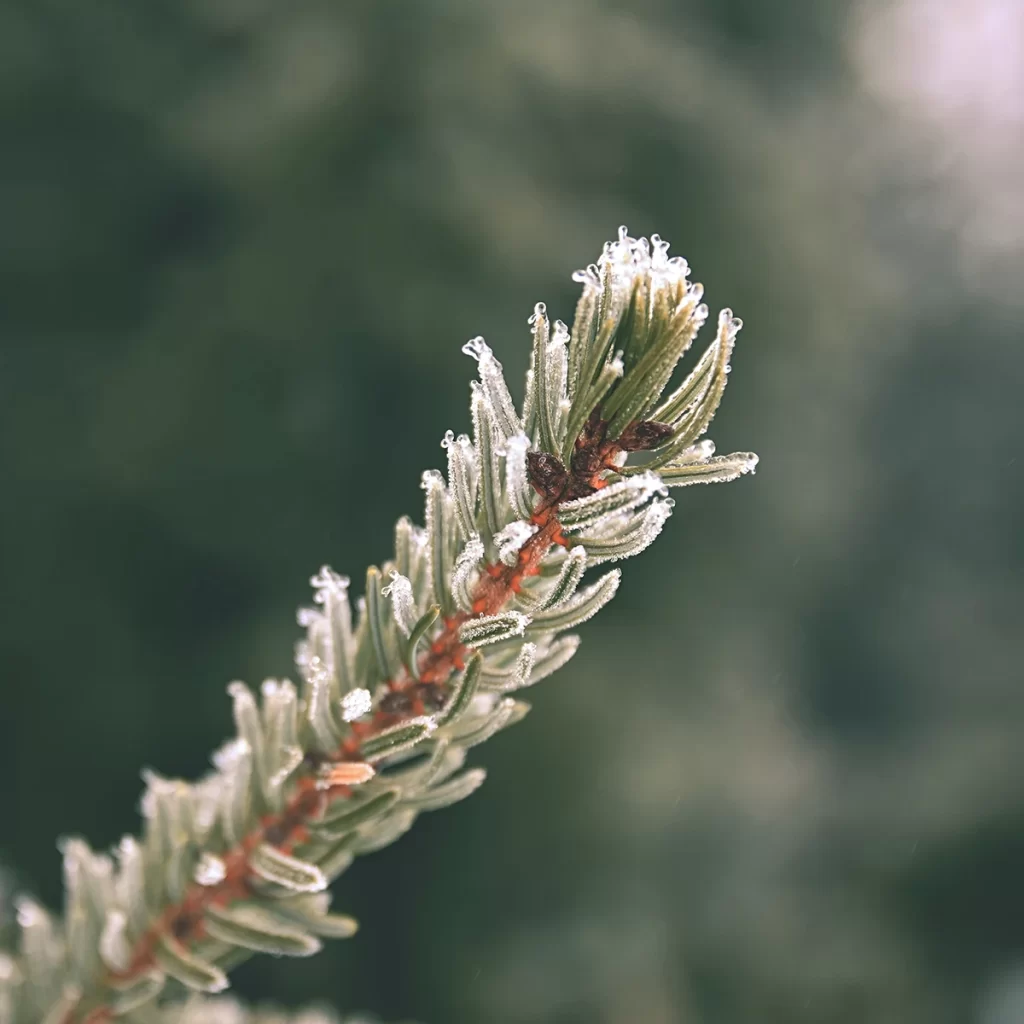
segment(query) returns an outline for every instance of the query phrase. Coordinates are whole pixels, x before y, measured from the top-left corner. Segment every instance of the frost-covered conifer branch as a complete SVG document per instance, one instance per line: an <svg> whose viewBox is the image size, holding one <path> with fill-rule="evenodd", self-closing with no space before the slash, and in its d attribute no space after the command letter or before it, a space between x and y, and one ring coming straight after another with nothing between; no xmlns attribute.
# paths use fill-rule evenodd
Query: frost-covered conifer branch
<svg viewBox="0 0 1024 1024"><path fill-rule="evenodd" d="M323 937L345 938L356 932L356 921L330 911L327 886L359 856L391 843L410 828L418 815L462 800L482 784L484 770L464 767L468 749L524 717L529 705L511 695L564 666L579 645L571 630L599 611L617 591L618 567L587 580L587 569L638 554L656 538L672 510L668 487L730 480L755 469L757 457L747 452L718 457L704 434L721 401L739 321L723 309L712 342L676 388L668 390L675 370L709 313L685 265L658 237L634 239L623 228L596 263L573 276L583 287L571 332L539 303L530 318L533 346L522 411L516 411L498 360L480 337L463 346L479 368L470 396L473 436L446 434L447 478L437 469L423 474L424 526L398 520L393 558L367 571L365 593L353 606L348 579L325 567L311 579L315 603L299 615L306 634L296 647L298 682L267 680L256 694L241 682L229 685L237 735L213 755L213 772L193 784L145 773L142 838L125 837L111 854L94 852L79 838L63 842L66 907L61 921L27 898L19 904L20 949L0 959L0 1024L96 1024L117 1019L142 1024L163 1021L160 1007L186 989L210 994L226 988L229 969L257 952L303 957L318 951Z"/></svg>

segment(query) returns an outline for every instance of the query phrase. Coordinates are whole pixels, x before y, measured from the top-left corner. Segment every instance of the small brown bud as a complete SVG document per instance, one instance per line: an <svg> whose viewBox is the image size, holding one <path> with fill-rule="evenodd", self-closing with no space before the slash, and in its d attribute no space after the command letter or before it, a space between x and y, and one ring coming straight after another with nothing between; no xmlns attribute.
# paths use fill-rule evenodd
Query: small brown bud
<svg viewBox="0 0 1024 1024"><path fill-rule="evenodd" d="M602 455L596 450L589 447L580 447L574 453L572 459L572 467L574 476L588 482L593 475L604 469Z"/></svg>
<svg viewBox="0 0 1024 1024"><path fill-rule="evenodd" d="M408 712L412 709L413 702L411 697L407 692L395 690L385 694L378 703L379 710L390 714L400 714Z"/></svg>
<svg viewBox="0 0 1024 1024"><path fill-rule="evenodd" d="M285 819L273 823L265 828L263 832L263 841L275 847L281 846L288 838L292 829L292 825L289 821Z"/></svg>
<svg viewBox="0 0 1024 1024"><path fill-rule="evenodd" d="M527 455L528 474L530 482L544 500L553 503L558 501L562 496L568 483L569 475L565 466L557 457L549 453L538 451L529 451Z"/></svg>
<svg viewBox="0 0 1024 1024"><path fill-rule="evenodd" d="M427 711L432 711L440 710L444 705L446 701L446 695L442 686L434 683L420 683L415 688L416 695L422 702Z"/></svg>
<svg viewBox="0 0 1024 1024"><path fill-rule="evenodd" d="M674 429L671 425L651 420L643 420L630 423L615 442L619 449L627 452L651 450L659 446L672 436Z"/></svg>

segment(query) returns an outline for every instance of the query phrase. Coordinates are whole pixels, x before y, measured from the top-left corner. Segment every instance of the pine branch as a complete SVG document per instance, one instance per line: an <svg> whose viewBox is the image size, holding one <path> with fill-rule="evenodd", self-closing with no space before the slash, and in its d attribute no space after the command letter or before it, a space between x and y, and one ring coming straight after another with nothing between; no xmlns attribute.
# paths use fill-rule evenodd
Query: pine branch
<svg viewBox="0 0 1024 1024"><path fill-rule="evenodd" d="M306 957L319 949L322 937L349 937L357 923L330 911L327 887L357 856L386 846L409 829L419 814L453 804L479 788L485 772L463 767L468 749L523 718L529 705L508 695L536 683L569 661L579 641L570 631L602 608L617 591L619 568L583 585L587 568L636 555L656 539L672 509L667 487L729 480L755 469L757 457L746 452L716 458L711 441L700 441L721 401L739 321L724 309L713 341L678 388L663 398L676 368L707 316L700 285L689 283L687 266L659 238L633 239L622 229L597 262L573 277L583 286L572 333L539 303L530 319L533 347L523 410L515 410L498 361L479 337L463 347L479 364L471 402L473 437L446 435L447 479L436 469L424 473L425 526L398 520L393 558L367 572L365 594L352 609L348 579L325 567L311 579L315 604L299 614L306 632L295 653L300 685L268 679L256 694L240 682L229 686L237 736L213 755L214 772L192 784L146 773L142 838L125 837L112 855L95 853L79 838L63 843L67 905L62 923L27 898L19 905L20 947L15 957L0 956L0 1024L88 1024L163 1021L157 1008L182 989L208 993L226 989L228 970L257 952Z"/></svg>

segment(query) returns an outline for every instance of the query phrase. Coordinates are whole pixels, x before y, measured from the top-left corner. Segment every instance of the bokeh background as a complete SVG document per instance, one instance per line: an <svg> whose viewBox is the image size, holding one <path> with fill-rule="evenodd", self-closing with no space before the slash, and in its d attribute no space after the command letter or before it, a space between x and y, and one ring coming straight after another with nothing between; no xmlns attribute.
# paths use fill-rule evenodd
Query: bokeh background
<svg viewBox="0 0 1024 1024"><path fill-rule="evenodd" d="M955 1024L1017 1024L1024 1019L1023 458L1024 6L1014 0L523 0L338 2L254 0L2 0L0 4L0 840L5 887L60 903L58 834L80 833L102 847L136 826L140 766L195 777L230 726L225 683L287 674L307 577L325 561L354 576L387 554L394 518L420 509L419 471L442 462L441 435L468 427L466 338L484 333L517 384L527 363L527 317L537 299L568 320L576 297L570 277L624 221L634 234L658 231L692 262L713 306L731 305L745 320L725 405L712 433L721 450L756 449L763 459L756 479L684 492L663 539L636 563L569 668L533 693L534 714L476 754L491 774L484 791L356 866L338 882L338 904L363 919L360 937L301 963L257 959L236 978L243 994L297 1004L313 998L431 1024Z"/></svg>

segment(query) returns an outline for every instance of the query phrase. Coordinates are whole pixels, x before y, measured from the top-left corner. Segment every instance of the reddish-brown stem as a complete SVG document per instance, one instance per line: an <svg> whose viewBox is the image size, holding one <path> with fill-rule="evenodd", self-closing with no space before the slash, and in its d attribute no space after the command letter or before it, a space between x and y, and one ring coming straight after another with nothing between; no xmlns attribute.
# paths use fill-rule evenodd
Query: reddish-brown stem
<svg viewBox="0 0 1024 1024"><path fill-rule="evenodd" d="M566 544L556 513L559 502L567 498L584 496L602 487L605 470L615 470L614 459L620 449L603 437L605 424L593 416L576 444L571 468L563 468L564 484L554 491L532 478L541 500L530 521L538 528L520 550L515 564L494 563L486 565L475 587L471 613L461 611L443 620L443 626L419 660L419 681L405 675L386 684L390 693L409 699L389 703L401 710L377 710L369 722L353 722L350 733L333 756L307 759L306 772L294 781L291 794L282 812L264 817L256 828L222 856L226 872L222 881L212 885L191 884L180 901L167 907L135 944L127 969L107 972L106 984L128 983L154 966L156 946L166 933L185 945L203 938L205 909L225 906L250 896L253 873L250 856L264 842L288 853L309 839L308 824L318 818L332 801L350 798L353 789L344 785L324 787L316 772L323 763L361 761L361 743L382 730L435 708L443 706L452 674L464 668L470 650L458 639L461 625L474 618L496 614L521 589L524 579L539 573L542 560L553 544ZM109 1004L94 1006L82 1019L80 1024L104 1024L113 1018ZM61 1024L75 1024L79 1010L75 1007Z"/></svg>

